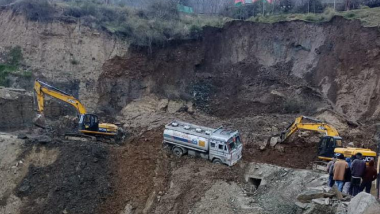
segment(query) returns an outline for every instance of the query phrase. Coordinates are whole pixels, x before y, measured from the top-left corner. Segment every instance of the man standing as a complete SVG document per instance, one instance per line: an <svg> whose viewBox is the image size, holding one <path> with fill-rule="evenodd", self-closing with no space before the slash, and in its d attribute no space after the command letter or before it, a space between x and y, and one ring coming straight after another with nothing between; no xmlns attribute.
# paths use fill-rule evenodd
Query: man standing
<svg viewBox="0 0 380 214"><path fill-rule="evenodd" d="M344 180L345 182L343 187L343 191L342 191L343 193L351 195L352 194L351 191L351 168L350 170L351 164L351 158L348 158L347 156L346 161L348 164L348 168L346 170L344 178L346 180Z"/></svg>
<svg viewBox="0 0 380 214"><path fill-rule="evenodd" d="M333 168L334 164L336 161L336 157L334 156L332 160L329 163L328 161L327 168L327 173L329 174L329 178L328 183L329 187L332 187L334 184L335 183L333 177Z"/></svg>
<svg viewBox="0 0 380 214"><path fill-rule="evenodd" d="M363 191L365 187L365 191L369 194L372 186L372 182L377 179L377 171L374 166L374 160L371 160L368 167L366 167L363 177L363 179L360 187L360 191Z"/></svg>
<svg viewBox="0 0 380 214"><path fill-rule="evenodd" d="M343 187L344 183L344 180L346 169L349 167L347 162L344 160L344 156L343 154L339 154L338 159L335 163L334 166L334 172L333 179L337 185L340 192L342 192Z"/></svg>
<svg viewBox="0 0 380 214"><path fill-rule="evenodd" d="M366 168L366 164L364 160L362 160L362 155L361 153L357 153L356 155L356 159L352 162L351 167L351 172L352 178L351 182L352 190L352 195L355 196L360 192L360 183L361 179L363 176Z"/></svg>

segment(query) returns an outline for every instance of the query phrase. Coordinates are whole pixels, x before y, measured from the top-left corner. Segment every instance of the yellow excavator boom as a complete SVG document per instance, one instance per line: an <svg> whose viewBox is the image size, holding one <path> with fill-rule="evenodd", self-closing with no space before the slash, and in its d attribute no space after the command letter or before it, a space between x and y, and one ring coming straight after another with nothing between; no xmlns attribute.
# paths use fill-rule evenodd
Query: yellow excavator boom
<svg viewBox="0 0 380 214"><path fill-rule="evenodd" d="M38 110L40 114L43 114L44 110L44 102L45 100L44 95L46 94L51 96L57 99L65 102L73 106L77 110L80 115L86 114L86 110L83 104L77 99L73 96L62 91L56 88L38 80L36 80L34 84L34 89L36 93L36 95L38 106Z"/></svg>
<svg viewBox="0 0 380 214"><path fill-rule="evenodd" d="M344 148L342 143L342 139L339 135L338 131L334 127L319 120L305 116L301 116L296 118L294 122L283 132L281 134L280 138L280 142L283 142L289 138L293 134L298 130L303 130L314 131L319 132L324 134L320 141L318 158L324 160L331 160L334 154L338 153L342 154L346 157L351 157L358 153L362 153L367 162L376 156L375 152L369 149L359 148ZM304 122L305 119L311 122Z"/></svg>
<svg viewBox="0 0 380 214"><path fill-rule="evenodd" d="M300 116L295 119L295 120L287 129L281 136L281 141L285 141L287 139L298 130L307 130L320 132L327 136L337 137L339 134L337 130L335 128L328 124L322 122L322 121L312 118L304 116ZM313 121L311 123L303 122L304 119L309 119L307 120Z"/></svg>

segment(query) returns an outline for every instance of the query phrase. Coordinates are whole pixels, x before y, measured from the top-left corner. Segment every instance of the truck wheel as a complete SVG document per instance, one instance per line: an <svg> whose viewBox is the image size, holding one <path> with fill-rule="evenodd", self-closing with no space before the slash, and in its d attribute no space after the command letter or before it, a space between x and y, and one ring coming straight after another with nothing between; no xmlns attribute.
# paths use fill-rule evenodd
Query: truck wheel
<svg viewBox="0 0 380 214"><path fill-rule="evenodd" d="M175 154L178 158L179 157L183 156L184 153L182 149L178 147L175 147L173 150L174 156Z"/></svg>
<svg viewBox="0 0 380 214"><path fill-rule="evenodd" d="M222 163L220 159L214 159L213 162L215 164L221 165Z"/></svg>

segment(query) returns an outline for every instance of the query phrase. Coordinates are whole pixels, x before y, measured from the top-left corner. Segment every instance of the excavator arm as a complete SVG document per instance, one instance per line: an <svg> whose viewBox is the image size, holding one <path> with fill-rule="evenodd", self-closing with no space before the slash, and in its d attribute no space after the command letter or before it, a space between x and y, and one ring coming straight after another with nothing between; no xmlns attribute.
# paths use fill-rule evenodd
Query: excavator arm
<svg viewBox="0 0 380 214"><path fill-rule="evenodd" d="M322 122L322 121L312 118L304 116L299 116L301 117L296 118L294 122L281 134L281 142L285 141L286 140L293 134L297 131L300 130L307 130L314 131L322 133L327 136L338 137L339 135L338 131L335 128L328 124ZM303 122L304 119L311 121L312 122Z"/></svg>
<svg viewBox="0 0 380 214"><path fill-rule="evenodd" d="M38 80L36 80L34 84L34 88L36 95L38 105L38 109L39 113L43 115L44 110L44 106L45 94L62 101L67 103L73 106L77 110L80 115L86 114L86 110L83 104L77 99L73 96L62 91L56 88Z"/></svg>

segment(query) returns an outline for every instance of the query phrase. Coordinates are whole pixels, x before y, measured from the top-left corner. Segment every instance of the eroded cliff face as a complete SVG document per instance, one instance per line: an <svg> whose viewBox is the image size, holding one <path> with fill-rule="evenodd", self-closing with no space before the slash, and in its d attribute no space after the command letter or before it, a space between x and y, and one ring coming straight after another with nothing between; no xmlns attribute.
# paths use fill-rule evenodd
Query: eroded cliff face
<svg viewBox="0 0 380 214"><path fill-rule="evenodd" d="M351 120L368 119L375 119L379 117L379 75L380 33L375 28L363 28L358 21L350 21L337 17L327 23L309 23L298 21L270 24L236 21L226 24L222 29L206 28L201 39L189 41L172 41L164 46L153 48L152 53L147 47L129 47L128 43L103 32L93 30L79 24L56 21L49 23L29 22L22 16L3 10L0 14L0 39L0 52L10 47L20 46L23 52L25 65L30 67L34 78L40 78L79 97L89 110L99 112L104 111L115 115L128 104L134 100L152 94L162 98L191 102L202 111L219 116L243 117L250 114L271 113L288 113L294 111L302 113L309 113L321 108L330 108L344 114ZM31 90L30 85L26 89Z"/></svg>
<svg viewBox="0 0 380 214"><path fill-rule="evenodd" d="M112 58L103 67L103 72L99 79L100 106L110 104L115 110L120 110L132 100L151 93L170 99L183 99L193 101L197 107L219 116L241 116L260 113L283 112L294 102L302 105L301 112L313 111L319 108L331 108L346 115L351 120L379 118L379 75L380 32L376 29L362 27L359 21L349 21L337 16L331 22L318 24L299 21L270 24L261 24L249 22L236 21L226 24L223 29L206 29L201 39L194 41L180 41L173 42L164 47L154 49L152 53L142 48L132 48L128 56Z"/></svg>
<svg viewBox="0 0 380 214"><path fill-rule="evenodd" d="M54 21L50 23L35 22L26 20L24 16L16 14L8 10L0 10L0 52L10 47L21 46L25 65L34 73L31 82L36 78L44 79L49 83L75 95L83 102L90 111L95 110L98 97L96 92L97 84L97 80L102 70L101 69L104 62L112 57L125 54L128 47L128 43L104 32L97 31L81 25L79 22L70 22ZM31 84L24 84L26 89L32 91Z"/></svg>

